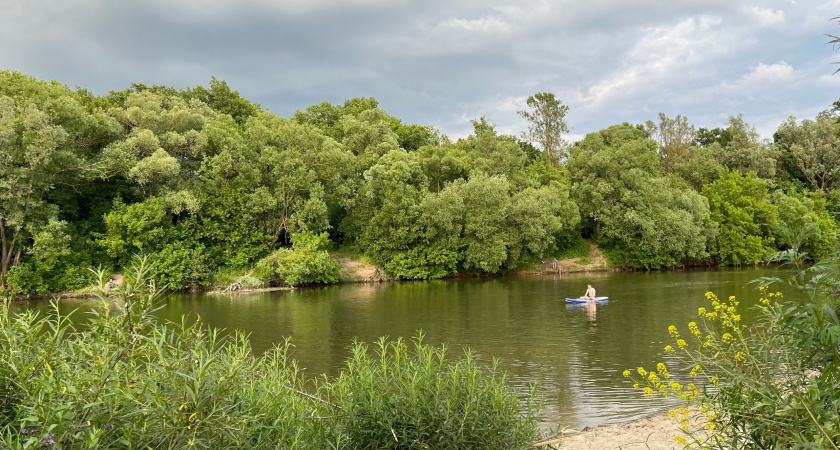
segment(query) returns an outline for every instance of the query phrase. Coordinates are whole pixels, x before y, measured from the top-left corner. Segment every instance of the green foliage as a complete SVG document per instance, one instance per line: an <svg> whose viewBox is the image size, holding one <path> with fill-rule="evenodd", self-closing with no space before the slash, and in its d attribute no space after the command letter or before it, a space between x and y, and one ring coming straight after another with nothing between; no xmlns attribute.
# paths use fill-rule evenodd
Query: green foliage
<svg viewBox="0 0 840 450"><path fill-rule="evenodd" d="M281 281L293 287L306 284L321 283L326 284L339 282L339 264L329 256L328 252L323 249L328 243L328 233L318 235L308 232L292 235L293 249L284 248L280 249L258 262L254 275L258 277L275 281Z"/></svg>
<svg viewBox="0 0 840 450"><path fill-rule="evenodd" d="M564 236L557 245L560 250L554 254L554 258L559 259L581 258L589 256L591 242L577 235L572 234L568 237Z"/></svg>
<svg viewBox="0 0 840 450"><path fill-rule="evenodd" d="M570 131L565 119L569 108L560 101L551 93L538 93L528 97L526 103L530 109L526 111L518 111L518 115L530 122L528 133L523 133L523 141L538 143L542 149L546 165L555 166L561 161L568 157L567 146L561 135Z"/></svg>
<svg viewBox="0 0 840 450"><path fill-rule="evenodd" d="M703 195L708 199L711 213L711 220L718 224L717 238L710 242L709 252L719 265L731 265L754 264L764 261L772 252L774 241L772 232L778 221L778 209L770 201L765 182L756 178L752 173L746 175L736 172L731 172L703 188Z"/></svg>
<svg viewBox="0 0 840 450"><path fill-rule="evenodd" d="M640 127L624 124L610 127L597 133L589 134L573 148L566 166L572 185L572 194L584 217L594 224L594 232L612 262L616 265L649 269L670 266L705 257L706 243L711 234L707 224L709 213L706 201L677 178L661 176L659 171L660 157L656 152L657 144L646 137L646 132Z"/></svg>
<svg viewBox="0 0 840 450"><path fill-rule="evenodd" d="M489 373L482 370L473 354L467 351L463 357L453 361L448 360L446 347L436 348L422 343L422 334L414 340L412 348L401 340L388 342L383 338L376 343L372 356L366 344L356 342L351 349L353 356L348 360L346 369L327 390L330 400L349 413L338 420L349 448L391 448L404 449L427 448L470 449L496 448L501 449L520 448L537 439L538 413L541 407L534 398L534 388L522 413L522 403L513 390L507 386L505 376L498 371L495 362Z"/></svg>
<svg viewBox="0 0 840 450"><path fill-rule="evenodd" d="M825 192L837 188L840 184L840 173L837 169L840 164L840 139L837 134L840 130L836 117L822 116L815 121L809 120L804 120L798 125L794 117L790 117L785 123L781 124L774 136L778 146L788 153L799 171L812 188Z"/></svg>
<svg viewBox="0 0 840 450"><path fill-rule="evenodd" d="M700 323L692 322L688 324L689 335L683 337L674 325L668 331L674 339L676 348L669 345L666 350L677 354L680 363L692 369L687 383L680 383L673 379L664 364L660 364L655 372L639 368L637 372L644 378L635 380L649 394L673 395L696 404L699 410L695 419L709 431L708 436L693 433L689 425L691 419L689 410L681 408L673 414L680 415L689 443L704 448L728 449L733 448L757 449L774 448L837 448L840 443L840 369L837 349L840 344L840 322L833 307L811 303L783 302L780 294L769 292L765 286L762 291L756 322L750 325L743 324L737 302L734 297L721 301L710 292L711 309L699 308ZM635 378L628 369L624 376Z"/></svg>
<svg viewBox="0 0 840 450"><path fill-rule="evenodd" d="M834 250L836 227L826 214L840 211L835 167L836 125L832 111L799 123L793 118L781 126L771 147L739 116L730 117L725 128L696 130L682 115L641 125L619 124L590 134L571 148L564 142L566 106L550 92L533 95L521 115L531 123L526 140L499 133L487 117L474 119L472 134L453 143L431 126L405 123L382 110L374 98L354 98L338 104L317 103L285 120L240 96L222 80L184 90L140 83L102 96L8 71L0 73L0 284L5 291L45 293L83 287L85 269L101 261L118 272L140 253L155 261L154 275L176 290L206 286L222 272L243 273L279 249L288 247L293 235L328 233L332 247L352 247L397 279L434 279L458 272L499 273L520 268L578 245L582 237L598 242L616 265L648 269L694 264L747 264L762 260L775 250L788 250L785 244L773 245L780 229L761 207L743 210L741 216L755 214L759 230L744 230L745 217L733 228L721 216L712 221L700 193L730 171L755 172L787 223L816 224L819 230L801 250L818 258ZM804 192L805 188L820 190L820 196Z"/></svg>
<svg viewBox="0 0 840 450"><path fill-rule="evenodd" d="M302 448L415 448L427 442L437 448L520 448L537 436L537 405L523 405L501 372L481 370L472 354L452 361L445 359L446 348L435 348L417 343L411 351L400 341L391 344L380 340L381 358L369 358L362 343L355 344L354 355L338 378L313 384L305 381L296 363L288 357L289 341L259 356L254 355L246 337L206 328L201 322L159 323L153 315L162 293L148 277L148 261L128 271L119 289L108 292L104 272L98 272L98 301L102 304L85 320L60 315L57 305L45 317L34 311L11 314L8 302L0 305L0 445L4 448Z"/></svg>
<svg viewBox="0 0 840 450"><path fill-rule="evenodd" d="M657 142L658 146L658 151L662 158L662 170L666 173L670 173L674 172L675 166L685 160L696 138L696 132L694 126L689 123L687 118L679 115L674 118L669 118L663 113L658 113L659 122L647 121L645 125L646 130L651 139Z"/></svg>
<svg viewBox="0 0 840 450"><path fill-rule="evenodd" d="M808 254L809 259L818 260L825 258L838 249L838 235L840 229L829 213L826 208L826 200L817 193L795 192L789 195L777 190L773 195L773 203L778 209L780 226L775 238L780 247L791 248L795 247ZM790 231L803 229L811 226L813 230L804 242L796 242L800 245L794 246L792 240L784 238L780 232L784 229Z"/></svg>
<svg viewBox="0 0 840 450"><path fill-rule="evenodd" d="M775 175L779 153L776 148L760 141L758 133L755 128L745 122L742 115L729 117L725 136L728 139L722 139L716 143L712 143L709 147L714 153L719 163L729 169L743 173L754 172L759 178L772 179Z"/></svg>

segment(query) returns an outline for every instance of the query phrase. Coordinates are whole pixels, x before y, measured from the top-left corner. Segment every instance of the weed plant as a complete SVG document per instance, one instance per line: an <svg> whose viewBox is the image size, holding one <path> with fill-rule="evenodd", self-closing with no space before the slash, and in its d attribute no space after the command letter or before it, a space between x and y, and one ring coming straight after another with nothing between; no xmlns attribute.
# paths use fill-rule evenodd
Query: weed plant
<svg viewBox="0 0 840 450"><path fill-rule="evenodd" d="M423 344L422 333L409 345L400 339L390 342L381 337L371 353L365 343L355 343L346 369L327 389L330 398L345 414L341 416L339 429L346 438L349 448L460 449L508 449L519 448L537 438L538 412L542 406L533 388L522 414L520 398L508 387L506 377L498 370L496 360L488 374L481 370L474 355L467 350L460 360L448 361L446 346L438 348Z"/></svg>
<svg viewBox="0 0 840 450"><path fill-rule="evenodd" d="M679 442L703 448L775 449L784 448L837 449L840 442L840 323L832 306L809 303L784 302L780 294L770 292L765 285L761 290L758 319L751 327L742 323L736 298L722 300L707 292L712 309L699 308L700 323L690 322L685 336L674 325L668 329L677 346L667 345L666 351L678 354L690 371L691 380L683 385L672 378L665 364L660 363L655 370L649 371L641 367L633 372L626 370L624 376L634 379L635 385L649 395L677 396L696 405L699 416L694 418L707 432L695 434L690 426L692 417L689 408L678 408L670 413L680 418L685 436L674 437Z"/></svg>

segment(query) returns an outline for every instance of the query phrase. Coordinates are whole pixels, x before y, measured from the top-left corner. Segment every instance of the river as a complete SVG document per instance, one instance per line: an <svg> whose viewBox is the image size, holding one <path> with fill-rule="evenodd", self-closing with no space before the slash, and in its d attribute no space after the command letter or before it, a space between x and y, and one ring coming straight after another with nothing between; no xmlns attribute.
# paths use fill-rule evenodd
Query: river
<svg viewBox="0 0 840 450"><path fill-rule="evenodd" d="M371 343L381 336L410 338L422 329L428 344L448 343L454 355L469 346L487 366L495 358L501 358L501 368L509 374L511 384L525 392L529 383L537 382L546 400L545 427L579 428L632 420L668 406L663 399L650 399L639 392L620 374L624 370L666 362L674 373L681 369L663 347L672 342L666 329L673 324L686 331L686 323L697 318L697 307L708 306L704 294L710 290L722 297L736 295L746 307L755 303L758 294L748 282L761 276L780 274L775 268L600 273L460 279L419 282L352 284L263 293L229 295L173 294L166 299L164 308L156 313L160 318L179 322L182 315L199 316L210 326L249 333L254 350L262 351L290 336L294 348L291 354L310 375L334 375L342 368L354 337ZM589 283L610 300L593 308L565 303L564 298L583 295ZM82 300L64 300L62 310L89 308L93 303ZM43 302L16 303L14 308L47 308Z"/></svg>

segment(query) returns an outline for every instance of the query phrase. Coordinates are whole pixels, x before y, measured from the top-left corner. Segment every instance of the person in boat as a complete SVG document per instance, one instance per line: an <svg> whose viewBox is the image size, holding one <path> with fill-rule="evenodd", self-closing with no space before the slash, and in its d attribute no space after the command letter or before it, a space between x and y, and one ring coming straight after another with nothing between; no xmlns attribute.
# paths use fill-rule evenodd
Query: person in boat
<svg viewBox="0 0 840 450"><path fill-rule="evenodd" d="M596 296L596 292L594 288L590 285L588 285L585 296L581 297L584 299L589 300L594 300Z"/></svg>

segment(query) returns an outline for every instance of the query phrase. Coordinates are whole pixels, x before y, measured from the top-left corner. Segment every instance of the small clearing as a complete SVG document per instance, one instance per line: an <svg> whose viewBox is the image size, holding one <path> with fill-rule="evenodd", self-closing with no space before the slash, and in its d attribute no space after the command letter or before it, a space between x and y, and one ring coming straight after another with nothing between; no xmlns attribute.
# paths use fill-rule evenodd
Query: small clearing
<svg viewBox="0 0 840 450"><path fill-rule="evenodd" d="M341 282L368 282L381 281L384 279L380 269L364 261L346 256L333 257L341 265L340 274Z"/></svg>
<svg viewBox="0 0 840 450"><path fill-rule="evenodd" d="M610 270L609 262L606 257L596 244L590 242L589 247L589 254L585 257L579 257L556 260L556 266L553 259L547 259L538 264L538 270L545 272L580 272L601 271Z"/></svg>

